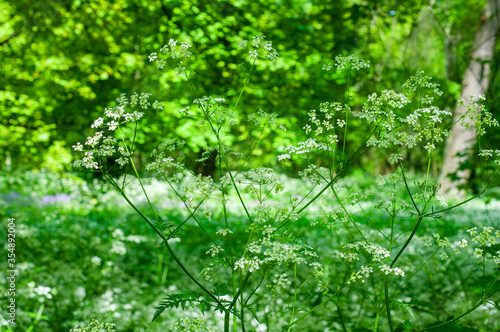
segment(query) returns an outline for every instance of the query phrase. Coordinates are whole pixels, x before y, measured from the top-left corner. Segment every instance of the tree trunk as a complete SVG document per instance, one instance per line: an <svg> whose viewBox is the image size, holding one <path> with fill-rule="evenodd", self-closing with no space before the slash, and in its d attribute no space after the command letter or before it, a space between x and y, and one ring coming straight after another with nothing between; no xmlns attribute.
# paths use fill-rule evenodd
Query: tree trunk
<svg viewBox="0 0 500 332"><path fill-rule="evenodd" d="M485 94L488 88L491 63L494 55L495 45L499 29L499 20L500 0L488 0L475 35L474 45L469 64L465 72L462 83L462 90L460 98L464 100L466 105L470 102L469 96L473 94L476 102L479 94ZM451 128L451 135L447 142L442 171L441 169L440 180L441 185L440 194L449 197L463 198L465 194L464 190L457 187L466 183L470 176L471 170L467 168L460 169L460 166L466 162L471 157L476 139L476 132L475 128L465 129L457 123ZM457 106L454 113L454 123L466 112L466 108Z"/></svg>

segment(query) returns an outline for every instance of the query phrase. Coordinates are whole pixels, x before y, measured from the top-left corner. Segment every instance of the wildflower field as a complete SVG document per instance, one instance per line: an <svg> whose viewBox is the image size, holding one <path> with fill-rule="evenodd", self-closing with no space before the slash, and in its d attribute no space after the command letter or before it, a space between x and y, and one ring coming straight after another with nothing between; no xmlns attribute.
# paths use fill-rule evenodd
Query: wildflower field
<svg viewBox="0 0 500 332"><path fill-rule="evenodd" d="M17 252L19 262L17 330L60 331L86 326L94 319L103 324L114 322L116 331L182 331L190 328L180 326L184 319L193 331L223 330L224 316L217 311L203 309L197 296L176 307L169 308L151 324L155 308L167 295L189 290L199 292L160 244L157 237L116 192L98 180L88 182L74 175L56 176L43 172L1 176L2 216L15 216L17 223ZM359 233L348 221L337 218L328 209L335 197L328 195L291 224L284 242L301 248L288 251L283 248L265 258L277 261L277 267L263 279L261 272L248 286L248 294L259 285L256 296L247 304L252 313L246 319L246 331L280 331L289 325L295 302L296 319L317 306L310 315L298 321L293 331L372 331L377 319L381 331L388 329L384 309L383 289L388 251L380 246L391 233L396 234L394 248L399 248L406 239L397 235L411 228L413 219L406 215L399 224L391 225L391 210L384 205L404 199L402 190L391 191L394 186L388 177L372 182L357 174L339 182L338 194L359 229L370 244L358 240ZM391 309L397 330L412 327L417 331L468 314L438 331L494 331L499 330L498 285L492 283L498 276L498 266L491 254L499 245L485 246L484 241L494 241L500 202L493 200L477 200L444 215L440 213L426 220L396 266L401 272L391 271ZM212 255L219 257L192 220L170 244L178 257L208 287L226 292L231 283L231 274L210 263ZM181 223L187 215L165 182L153 181L147 187L162 217L175 225ZM271 194L267 205L269 210L257 213L255 217L278 214L278 196L295 196L296 192L304 193L314 185L311 181L280 176L276 179L285 187L279 195ZM248 239L245 213L241 208L232 209L227 221L232 228L231 240L242 246ZM224 245L223 218L215 212L211 217L202 216L206 231L214 236L214 242ZM146 203L139 190L130 194L142 208ZM244 193L252 209L259 206L259 201ZM237 196L228 199L228 206L237 205ZM261 265L260 270L269 269L270 263ZM314 247L314 255L305 252Z"/></svg>

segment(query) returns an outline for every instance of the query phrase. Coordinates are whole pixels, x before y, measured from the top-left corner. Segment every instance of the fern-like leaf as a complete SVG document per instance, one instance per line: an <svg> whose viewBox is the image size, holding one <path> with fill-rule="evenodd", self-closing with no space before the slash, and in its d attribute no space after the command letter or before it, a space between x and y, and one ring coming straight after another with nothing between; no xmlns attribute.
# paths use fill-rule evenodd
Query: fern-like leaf
<svg viewBox="0 0 500 332"><path fill-rule="evenodd" d="M224 283L219 285L218 285L213 289L212 293L217 296L223 296L229 294L229 290L226 284Z"/></svg>
<svg viewBox="0 0 500 332"><path fill-rule="evenodd" d="M180 306L185 309L187 304L194 308L194 303L200 302L200 295L194 291L190 290L186 290L181 292L167 295L158 305L153 316L152 321L153 322L168 308L176 308Z"/></svg>

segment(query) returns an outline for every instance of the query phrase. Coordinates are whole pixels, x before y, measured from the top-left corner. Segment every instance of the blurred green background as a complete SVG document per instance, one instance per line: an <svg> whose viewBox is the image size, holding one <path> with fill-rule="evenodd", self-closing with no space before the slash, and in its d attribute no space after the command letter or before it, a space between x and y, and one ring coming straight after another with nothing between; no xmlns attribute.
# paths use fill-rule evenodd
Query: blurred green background
<svg viewBox="0 0 500 332"><path fill-rule="evenodd" d="M235 47L239 41L264 34L282 56L276 63L259 61L239 107L241 115L229 138L236 147L250 137L245 115L261 110L278 115L278 122L289 130L274 133L255 150L258 157L249 166L277 166L275 156L281 147L304 140L302 128L308 111L325 101L345 103L346 73L324 72L321 68L340 54L354 54L372 63L370 70L359 72L353 81L351 105L355 110L360 108L368 94L385 89L399 89L408 77L418 71L423 71L441 85L444 92L436 106L452 110L460 94L462 75L469 62L475 32L485 0L411 1L307 1L303 0L263 1L146 1L138 0L94 1L66 0L37 1L17 0L0 2L0 49L1 55L0 106L0 167L4 170L43 168L60 172L68 171L73 157L71 146L90 134L90 125L121 93L148 92L166 105L164 111L147 113L142 132L138 138L140 159L146 156L165 138L181 137L188 141L186 149L199 153L209 144L206 137L189 135L197 121L181 121L178 111L191 103L194 97L185 81L172 70L158 71L148 60L148 55L157 51L172 38L193 44L188 66L197 73L192 79L200 94L226 98L232 102L242 85L249 62L248 54ZM495 57L488 97L488 110L498 118L499 83L498 72L500 59ZM382 157L371 153L367 161L373 170L387 166ZM364 135L352 127L349 140L355 143ZM500 134L498 130L487 137L490 142L498 141ZM292 167L280 171L293 173L297 170Z"/></svg>

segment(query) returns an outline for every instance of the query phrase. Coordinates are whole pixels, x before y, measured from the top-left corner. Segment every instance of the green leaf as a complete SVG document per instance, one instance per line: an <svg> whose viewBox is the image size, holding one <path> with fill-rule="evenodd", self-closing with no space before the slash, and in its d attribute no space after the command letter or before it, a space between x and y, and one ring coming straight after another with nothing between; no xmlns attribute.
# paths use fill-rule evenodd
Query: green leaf
<svg viewBox="0 0 500 332"><path fill-rule="evenodd" d="M393 301L392 300L391 305L393 308L398 307L408 312L412 319L416 319L415 318L411 304L397 301Z"/></svg>
<svg viewBox="0 0 500 332"><path fill-rule="evenodd" d="M201 296L200 294L194 291L190 290L186 290L178 293L170 294L163 299L158 305L153 316L152 321L153 322L168 308L176 308L180 306L184 311L188 303L194 309L194 303L199 303L204 301L204 299L200 300Z"/></svg>
<svg viewBox="0 0 500 332"><path fill-rule="evenodd" d="M229 290L226 284L224 283L219 285L218 285L213 289L212 293L217 296L223 296L229 294Z"/></svg>

